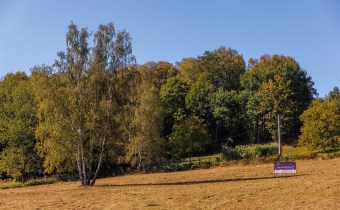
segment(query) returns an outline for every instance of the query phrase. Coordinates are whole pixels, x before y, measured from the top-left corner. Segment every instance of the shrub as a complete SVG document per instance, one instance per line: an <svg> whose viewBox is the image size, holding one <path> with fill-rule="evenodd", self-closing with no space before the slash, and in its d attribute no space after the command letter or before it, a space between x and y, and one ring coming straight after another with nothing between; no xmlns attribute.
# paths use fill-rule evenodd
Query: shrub
<svg viewBox="0 0 340 210"><path fill-rule="evenodd" d="M58 181L54 178L50 178L48 179L33 179L28 181L24 183L23 182L23 186L32 186L41 185L48 184L52 184Z"/></svg>
<svg viewBox="0 0 340 210"><path fill-rule="evenodd" d="M253 153L250 147L248 146L244 146L240 145L242 146L237 146L235 149L238 154L239 154L240 158L245 159L249 159L253 158Z"/></svg>
<svg viewBox="0 0 340 210"><path fill-rule="evenodd" d="M256 145L254 149L254 153L256 157L266 157L277 154L278 152L278 146L274 145Z"/></svg>
<svg viewBox="0 0 340 210"><path fill-rule="evenodd" d="M299 146L305 146L311 149L316 150L320 149L324 152L335 151L340 150L340 98L334 98L328 97L327 100L315 100L310 108L304 111L300 118L304 125L301 128L301 135L299 138Z"/></svg>
<svg viewBox="0 0 340 210"><path fill-rule="evenodd" d="M333 152L325 154L322 155L322 159L328 159L339 158L340 156L340 151L336 151L338 152Z"/></svg>
<svg viewBox="0 0 340 210"><path fill-rule="evenodd" d="M57 180L53 178L48 178L50 179L36 179L30 180L26 182L22 183L23 182L11 182L0 184L0 189L6 189L15 188L31 186L42 185L47 184L51 184L57 182Z"/></svg>
<svg viewBox="0 0 340 210"><path fill-rule="evenodd" d="M287 159L305 158L312 158L316 157L317 153L316 151L313 151L309 149L306 147L298 147L284 146L283 149L282 156Z"/></svg>
<svg viewBox="0 0 340 210"><path fill-rule="evenodd" d="M278 152L278 145L267 144L265 145L253 145L249 146L245 145L241 145L234 148L236 149L228 148L223 148L222 151L223 156L225 160L230 160L247 159L267 157L274 155Z"/></svg>
<svg viewBox="0 0 340 210"><path fill-rule="evenodd" d="M226 160L236 160L240 159L240 157L239 153L235 150L231 148L223 148L222 151L223 158Z"/></svg>

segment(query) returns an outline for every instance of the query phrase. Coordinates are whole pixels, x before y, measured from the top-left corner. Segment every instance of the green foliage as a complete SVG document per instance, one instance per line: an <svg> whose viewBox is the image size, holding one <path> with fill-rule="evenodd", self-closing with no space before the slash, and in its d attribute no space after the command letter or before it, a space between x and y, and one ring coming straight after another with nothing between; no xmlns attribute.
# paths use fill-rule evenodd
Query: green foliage
<svg viewBox="0 0 340 210"><path fill-rule="evenodd" d="M278 149L277 145L268 144L266 145L255 145L247 146L249 145L242 146L238 146L233 149L228 147L222 149L222 153L225 160L232 160L247 159L260 158L264 158L272 156L278 153Z"/></svg>
<svg viewBox="0 0 340 210"><path fill-rule="evenodd" d="M185 158L181 160L180 164L191 162L192 163L199 164L197 165L206 163L208 164L221 162L222 156L221 154L216 154L214 155L200 156Z"/></svg>
<svg viewBox="0 0 340 210"><path fill-rule="evenodd" d="M252 61L250 65L251 69L244 74L241 78L241 85L244 90L243 90L248 97L246 108L247 117L250 123L250 126L263 133L271 133L270 138L274 140L276 139L275 127L276 123L277 115L281 116L283 138L287 140L296 138L299 133L299 128L301 125L299 117L302 113L310 104L316 92L313 88L313 83L305 71L301 69L298 63L293 58L286 56L281 56L277 55L271 56L261 56L260 61Z"/></svg>
<svg viewBox="0 0 340 210"><path fill-rule="evenodd" d="M339 99L340 97L340 91L339 87L335 86L337 87L334 87L332 91L329 92L328 97L334 99Z"/></svg>
<svg viewBox="0 0 340 210"><path fill-rule="evenodd" d="M178 160L179 162L172 163L162 167L159 169L166 171L177 171L190 170L202 167L210 167L208 166L219 164L222 159L222 154L214 154L216 155L200 156L199 156L184 158L180 160Z"/></svg>
<svg viewBox="0 0 340 210"><path fill-rule="evenodd" d="M190 85L195 82L198 78L198 77L202 72L202 70L200 68L200 63L198 59L192 58L184 58L179 64L178 68L179 72L179 77L185 81Z"/></svg>
<svg viewBox="0 0 340 210"><path fill-rule="evenodd" d="M201 154L204 150L206 145L210 142L210 138L208 134L208 127L204 124L203 120L195 116L192 117L189 117L175 124L173 133L169 136L169 143L171 148L171 152L172 156L178 159L185 157L188 157Z"/></svg>
<svg viewBox="0 0 340 210"><path fill-rule="evenodd" d="M0 189L6 189L17 188L30 186L43 185L48 184L52 184L57 182L57 180L53 178L48 178L50 179L36 179L30 180L24 183L16 182L12 182L4 183L0 184Z"/></svg>
<svg viewBox="0 0 340 210"><path fill-rule="evenodd" d="M94 35L94 45L90 49L88 41L91 35L86 28L80 29L72 22L67 29L66 40L67 44L66 51L58 53L59 58L54 65L58 70L50 75L43 71L38 71L36 81L42 82L36 86L36 92L39 103L38 117L40 121L36 133L40 141L38 148L39 153L44 159L45 171L50 173L55 171L62 172L72 172L78 169L81 185L94 185L105 157L114 156L105 152L113 152L119 143L117 135L119 131L117 121L119 108L127 104L126 99L123 95L127 92L120 86L126 71L130 65L134 65L134 56L132 56L131 40L130 36L125 30L116 32L112 23L105 25L99 25L98 29Z"/></svg>
<svg viewBox="0 0 340 210"><path fill-rule="evenodd" d="M140 86L140 91L138 99L139 104L135 110L134 116L132 124L134 132L131 136L127 145L127 159L132 162L130 163L134 166L139 170L142 168L147 169L151 166L164 160L165 152L165 143L164 138L161 137L162 128L162 124L163 110L159 98L159 93L153 84L147 83L145 80Z"/></svg>
<svg viewBox="0 0 340 210"><path fill-rule="evenodd" d="M282 152L282 157L286 159L299 159L308 158L312 158L316 157L317 153L316 151L311 150L306 147L300 147L284 146Z"/></svg>
<svg viewBox="0 0 340 210"><path fill-rule="evenodd" d="M185 117L186 113L185 100L189 87L187 83L175 77L173 77L168 79L166 83L161 87L160 92L160 99L162 103L165 108L165 114L170 117L177 121L182 119Z"/></svg>
<svg viewBox="0 0 340 210"><path fill-rule="evenodd" d="M211 115L210 98L213 93L214 89L214 88L209 82L207 76L207 74L201 74L199 77L191 87L187 95L186 100L186 105L189 110L194 114L192 115L203 117L201 118L207 119L211 118L212 113Z"/></svg>
<svg viewBox="0 0 340 210"><path fill-rule="evenodd" d="M71 107L64 109L63 106L70 106L72 90L66 87L66 80L65 76L57 75L48 76L43 72L37 69L32 75L32 82L34 85L33 91L39 104L39 108L37 114L40 122L35 131L35 135L39 140L36 147L39 155L44 159L44 171L47 173L54 173L52 172L63 173L72 172L76 170L74 162L77 159L73 152L73 146L72 142L75 137L72 133L71 121L67 121L71 117L68 111Z"/></svg>
<svg viewBox="0 0 340 210"><path fill-rule="evenodd" d="M243 107L242 108L243 103L242 99L239 94L239 93L233 90L229 91L224 90L223 88L219 88L213 95L211 99L210 104L212 111L213 116L219 126L225 128L230 136L239 134L244 131L245 117L245 111Z"/></svg>
<svg viewBox="0 0 340 210"><path fill-rule="evenodd" d="M6 75L3 81L0 82L0 144L2 146L0 150L0 171L4 171L9 175L24 182L28 174L37 174L41 173L41 162L35 151L36 138L35 140L34 130L37 124L36 112L37 106L33 95L29 79L24 73L20 73Z"/></svg>
<svg viewBox="0 0 340 210"><path fill-rule="evenodd" d="M302 134L299 139L299 143L300 145L309 147L311 149L321 149L324 151L333 151L340 150L340 97L327 97L324 101L320 100L315 100L310 108L305 111L301 116L301 119L303 123L303 127L301 129Z"/></svg>
<svg viewBox="0 0 340 210"><path fill-rule="evenodd" d="M142 80L152 84L158 89L160 89L163 84L167 83L167 80L172 77L177 76L178 72L177 68L175 67L170 63L162 61L158 62L149 62L143 65L141 65L138 69L141 74L141 78Z"/></svg>
<svg viewBox="0 0 340 210"><path fill-rule="evenodd" d="M23 187L23 183L17 182L7 182L9 183L4 183L0 184L0 189L7 189L16 188Z"/></svg>
<svg viewBox="0 0 340 210"><path fill-rule="evenodd" d="M200 67L203 71L208 73L208 78L211 84L216 88L221 87L226 90L240 90L240 77L245 71L245 63L242 55L239 55L237 51L230 48L221 47L211 52L207 50L202 57L201 55L198 59L200 63Z"/></svg>
<svg viewBox="0 0 340 210"><path fill-rule="evenodd" d="M277 154L278 152L278 146L276 145L256 145L254 149L254 153L256 157L265 157Z"/></svg>
<svg viewBox="0 0 340 210"><path fill-rule="evenodd" d="M259 90L256 95L259 99L260 102L258 108L260 113L263 113L263 118L265 122L264 123L271 135L275 141L277 136L276 134L277 128L277 116L280 116L283 125L281 129L281 132L284 136L288 131L286 122L288 118L295 117L291 114L296 106L294 101L290 100L293 94L290 89L291 81L287 81L279 75L275 75L273 79L269 79L269 81L264 83L260 86Z"/></svg>
<svg viewBox="0 0 340 210"><path fill-rule="evenodd" d="M240 145L235 148L235 151L240 155L238 156L242 159L250 159L254 157L255 155L254 151L250 146L246 146Z"/></svg>
<svg viewBox="0 0 340 210"><path fill-rule="evenodd" d="M168 166L167 166L160 168L164 171L168 172L181 171L192 170L198 168L198 165L197 165L190 163L186 163L184 164L176 164Z"/></svg>
<svg viewBox="0 0 340 210"><path fill-rule="evenodd" d="M224 148L223 150L222 148L222 152L221 150L224 159L227 160L236 160L240 159L240 155L235 149L229 148Z"/></svg>
<svg viewBox="0 0 340 210"><path fill-rule="evenodd" d="M335 151L337 152L332 152L324 154L322 156L323 159L327 159L340 158L340 151Z"/></svg>

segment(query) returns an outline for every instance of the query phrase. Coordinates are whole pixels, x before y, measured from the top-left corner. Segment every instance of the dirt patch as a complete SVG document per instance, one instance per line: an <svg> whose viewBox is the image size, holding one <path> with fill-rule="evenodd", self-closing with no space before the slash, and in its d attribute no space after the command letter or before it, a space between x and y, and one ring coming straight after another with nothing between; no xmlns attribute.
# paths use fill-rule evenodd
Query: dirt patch
<svg viewBox="0 0 340 210"><path fill-rule="evenodd" d="M275 209L340 209L340 158L329 160L307 160L297 161L298 176L283 176L276 179L273 175L273 165L271 164L225 166L208 169L201 169L192 171L169 173L141 174L102 179L98 179L96 187L80 187L78 182L67 182L48 185L12 189L0 190L0 209Z"/></svg>

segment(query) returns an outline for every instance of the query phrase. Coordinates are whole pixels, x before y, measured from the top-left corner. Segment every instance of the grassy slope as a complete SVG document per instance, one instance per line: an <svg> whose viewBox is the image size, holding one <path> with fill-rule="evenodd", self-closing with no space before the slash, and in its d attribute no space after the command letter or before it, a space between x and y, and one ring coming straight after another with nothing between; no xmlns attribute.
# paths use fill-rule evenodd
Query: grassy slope
<svg viewBox="0 0 340 210"><path fill-rule="evenodd" d="M146 208L157 209L264 209L340 209L339 199L340 195L340 158L328 160L305 160L297 161L298 176L293 176L278 178L273 178L273 164L249 165L236 165L171 173L139 174L112 178L100 179L95 187L80 187L78 182L61 183L13 189L0 190L0 209L57 209L142 209Z"/></svg>

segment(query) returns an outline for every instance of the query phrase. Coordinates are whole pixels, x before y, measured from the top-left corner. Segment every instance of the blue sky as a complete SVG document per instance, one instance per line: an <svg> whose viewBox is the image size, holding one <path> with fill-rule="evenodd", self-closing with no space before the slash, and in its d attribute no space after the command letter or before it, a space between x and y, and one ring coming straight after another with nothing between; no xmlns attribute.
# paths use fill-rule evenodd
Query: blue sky
<svg viewBox="0 0 340 210"><path fill-rule="evenodd" d="M148 61L156 61L165 60L173 63L185 57L195 57L202 54L207 50L213 50L221 46L234 48L243 55L246 61L250 58L258 58L264 54L282 54L294 57L311 77L320 96L324 96L335 86L340 86L340 1L333 0L291 0L283 1L207 0L141 0L99 1L61 0L57 1L37 0L0 0L0 77L9 72L22 71L29 72L29 69L35 65L45 64L49 65L53 63L57 52L65 49L65 35L69 24L72 20L80 27L85 27L94 32L99 24L113 22L118 30L125 29L130 33L133 39L133 53L140 65Z"/></svg>

